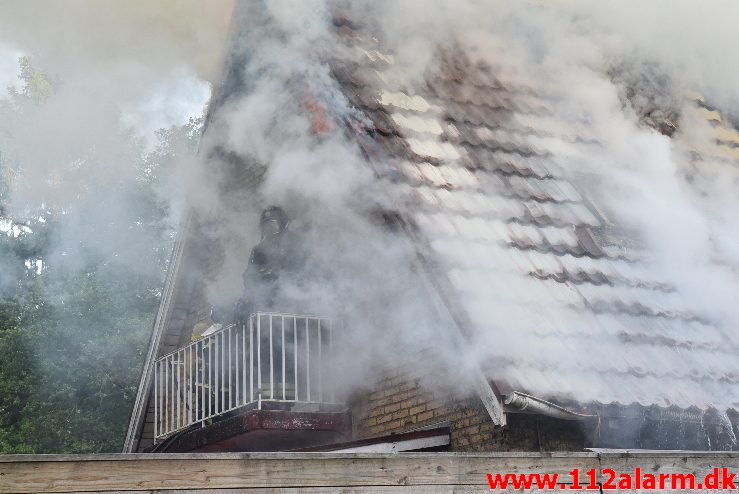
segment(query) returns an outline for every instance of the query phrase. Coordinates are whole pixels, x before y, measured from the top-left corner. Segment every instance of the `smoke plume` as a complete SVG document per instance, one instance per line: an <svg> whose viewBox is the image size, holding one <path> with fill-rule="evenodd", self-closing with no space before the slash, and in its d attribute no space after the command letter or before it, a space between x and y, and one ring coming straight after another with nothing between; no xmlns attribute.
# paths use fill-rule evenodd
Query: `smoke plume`
<svg viewBox="0 0 739 494"><path fill-rule="evenodd" d="M316 268L306 286L283 286L283 290L316 312L347 316L347 350L340 374L348 390L363 383L379 369L403 362L423 373L429 361L451 370L488 361L486 349L508 345L513 353L540 352L547 365L570 372L572 382L552 383L544 379L530 384L531 391L547 397L567 390L583 400L620 401L619 386L594 388L580 372L575 355L596 355L592 339L565 337L556 342L513 331L530 316L507 305L509 285L482 280L462 304L476 319L495 321L464 349L448 341L449 321L433 316L435 307L419 275L415 255L409 242L386 227L382 214L395 208L352 138L341 130L347 121L362 121L330 74L330 59L355 60L362 55L343 46L331 21L337 4L320 0L278 0L247 5L242 34L224 55L224 29L230 2L75 2L5 2L0 8L0 42L26 53L39 53L40 66L61 78L60 90L25 128L16 129L17 147L26 153L30 183L42 184L59 157L94 146L109 157L100 173L108 178L127 173L127 161L115 144L122 123L148 128L143 116L161 112L151 93L157 93L175 108L202 84L219 80L223 57L241 55L245 93L226 100L211 121L198 160L182 162L164 178L161 193L176 218L192 206L225 254L221 266L208 274L207 294L211 303L228 303L242 294L241 276L251 247L258 241L257 219L261 205L280 204L293 218L292 229L299 232ZM609 220L638 239L640 262L632 267L638 278L673 285L684 307L719 328L727 342L734 342L739 321L737 267L739 263L736 174L706 176L692 168L690 146L711 145L711 130L685 92L696 91L728 116L739 114L739 70L732 57L739 6L725 1L673 1L597 3L583 1L537 2L408 0L338 2L338 8L362 25L378 29L383 50L394 57L386 76L411 89L438 68L437 49L457 48L473 61L488 64L505 85L523 84L551 98L554 120L586 130L598 146L561 141L554 159L565 175L596 203ZM223 156L232 155L265 171L260 183L234 200L222 190L230 180ZM679 114L679 126L670 139L647 124L642 109L659 109L650 118ZM628 358L626 346L612 334L597 340L598 354ZM739 403L739 388L727 385L708 401L725 407ZM564 325L572 313L543 307L541 317ZM49 197L47 188L31 186L21 202ZM666 376L664 382L650 381L654 390L681 383ZM685 406L697 404L676 390L674 403ZM444 384L463 389L467 383L450 378ZM515 373L515 358L503 372L505 378ZM650 388L637 397L649 403ZM691 359L711 358L696 352ZM117 209L92 221L103 221Z"/></svg>
<svg viewBox="0 0 739 494"><path fill-rule="evenodd" d="M643 10L632 4L604 7L576 1L553 4L461 1L348 2L338 5L352 19L379 32L382 50L393 58L385 77L411 89L438 68L437 49L456 47L474 62L485 62L505 85L523 84L551 98L554 116L565 134L573 128L586 129L594 147L560 140L554 160L564 175L600 208L604 217L636 242L633 252L641 261L631 266L633 276L646 282L658 282L676 289L667 298L680 309L710 322L730 342L739 318L734 302L739 292L736 280L736 221L729 212L737 202L733 186L720 180L709 183L691 168L689 146L712 144L709 129L685 94L697 91L728 115L735 113L737 78L727 51L715 49L735 37L732 27L716 19L735 8L720 2L709 3L697 13L687 2L656 3ZM419 342L439 341L449 322L428 319L429 302L414 271L413 255L402 241L371 221L373 210L391 209L355 144L339 133L316 134L315 115L304 107L306 87L337 122L358 118L329 74L329 59L357 60L357 53L342 48L331 22L334 3L277 1L265 5L267 21L252 23L239 49L249 53L244 68L249 94L230 103L219 116L224 140L219 145L265 165L264 181L255 194L262 202L284 204L308 237L319 231L312 249L332 283L311 286L310 295L326 302L327 310L341 305L357 324L355 356L367 353L369 362L392 364L415 352L397 352L397 341L419 350ZM471 361L490 361L487 349L502 345L510 349L511 361L504 362L503 378L515 376L516 354L541 352L543 362L571 375L571 382L528 381L529 390L547 396L559 394L589 400L691 405L733 406L738 397L731 387L710 390L702 397L688 397L677 388L670 403L655 398L666 384L680 387L680 380L668 372L663 381L632 386L628 378L610 388L592 385L573 355L610 355L630 362L629 348L616 333L603 334L596 340L569 335L555 342L509 329L529 324L526 313L511 306L506 279L480 279L480 286L466 286L470 296L461 303L479 321L490 322L469 350L441 343L432 345L449 369ZM588 323L568 311L545 307L540 295L526 294L524 301L540 308L540 317L562 327L570 323L574 335L588 331ZM657 131L648 119L668 120L679 114L679 127L671 139ZM359 358L341 374L350 382L363 382L368 371ZM231 269L231 283L215 282L211 288L214 299L238 289L239 278ZM694 349L687 358L700 368L707 353ZM252 230L232 245L257 235L252 221ZM622 388L631 388L632 395L619 394ZM257 8L253 16L266 15ZM218 212L222 224L229 222ZM720 363L734 369L730 361Z"/></svg>

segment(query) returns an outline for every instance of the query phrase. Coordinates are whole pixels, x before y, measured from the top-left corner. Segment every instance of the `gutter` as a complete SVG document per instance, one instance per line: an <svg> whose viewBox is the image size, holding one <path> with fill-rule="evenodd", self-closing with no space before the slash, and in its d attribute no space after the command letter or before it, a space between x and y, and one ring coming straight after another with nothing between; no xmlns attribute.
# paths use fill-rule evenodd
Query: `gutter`
<svg viewBox="0 0 739 494"><path fill-rule="evenodd" d="M506 413L524 413L537 414L564 420L588 420L597 418L598 414L583 414L572 411L560 406L542 399L521 392L515 391L505 396L504 403Z"/></svg>

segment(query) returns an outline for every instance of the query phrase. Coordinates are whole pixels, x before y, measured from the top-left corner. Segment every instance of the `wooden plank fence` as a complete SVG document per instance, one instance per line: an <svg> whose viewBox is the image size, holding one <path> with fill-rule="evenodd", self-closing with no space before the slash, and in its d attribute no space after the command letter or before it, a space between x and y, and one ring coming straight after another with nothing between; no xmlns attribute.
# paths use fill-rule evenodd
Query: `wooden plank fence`
<svg viewBox="0 0 739 494"><path fill-rule="evenodd" d="M636 466L650 473L695 473L701 477L715 467L726 467L739 473L739 453L697 452L600 452L567 453L404 453L398 454L298 453L151 454L55 455L16 455L0 456L0 493L87 493L92 492L165 493L211 493L257 492L302 494L313 493L468 493L489 491L486 473L558 473L565 476L575 467L584 470L610 467L619 472L632 472Z"/></svg>

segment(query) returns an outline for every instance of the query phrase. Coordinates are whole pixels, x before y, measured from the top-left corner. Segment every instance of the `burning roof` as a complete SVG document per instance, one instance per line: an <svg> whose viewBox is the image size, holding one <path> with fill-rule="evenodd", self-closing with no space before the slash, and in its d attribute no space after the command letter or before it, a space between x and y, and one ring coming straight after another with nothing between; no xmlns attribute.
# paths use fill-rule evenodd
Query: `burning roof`
<svg viewBox="0 0 739 494"><path fill-rule="evenodd" d="M702 101L683 93L679 109L651 109L649 105L678 101L673 98L645 98L632 108L621 107L639 95L635 89L619 99L608 72L580 74L575 88L568 88L570 75L546 78L539 66L520 70L524 62L507 53L481 54L447 36L410 52L423 59L422 70L406 68L408 35L385 39L380 29L351 8L328 23L323 10L306 7L305 17L264 4L243 2L232 35L232 54L212 106L204 146L208 173L221 180L218 200L199 200L201 229L185 233L191 258L202 256L207 267L186 266L190 287L179 281L173 317L161 323L164 342L157 354L176 348L191 321L207 319L207 304L241 289L239 253L252 238L244 225L247 212L256 218L259 201L297 210L295 225L310 234L325 277L311 285L319 301L350 313L355 347L346 352L342 375L351 389L366 380L378 358L390 366L408 357L419 339L445 346L436 330L465 335L466 346L440 349L448 366L482 367L484 390L495 389L498 400L483 401L493 417L507 401L574 416L556 404L613 404L726 410L739 404L739 365L732 321L725 311L734 301L736 267L725 253L731 249L731 235L717 235L718 220L730 219L715 201L707 204L709 222L696 221L693 208L680 206L674 200L710 198L717 186L735 196L739 134ZM425 296L429 287L441 315L435 322ZM381 209L384 224L392 224L391 232L367 218ZM730 289L723 295L712 286L717 280ZM692 263L693 252L705 254L705 262ZM435 371L414 360L417 372ZM586 93L570 108L572 94Z"/></svg>
<svg viewBox="0 0 739 494"><path fill-rule="evenodd" d="M439 52L436 70L428 70L422 81L393 81L394 55L379 48L382 42L339 20L341 38L365 55L351 62L333 61L332 73L350 102L370 121L356 137L398 206L421 257L463 332L485 347L477 353L488 375L500 392L523 391L549 398L592 402L691 407L734 406L739 402L739 363L730 333L672 286L650 277L630 239L601 209L588 180L575 174L566 162L599 153L599 136L583 121L564 121L553 112L552 88L543 89L534 81L504 81L492 67L469 61L463 52ZM739 143L735 129L714 126L713 132L730 140L729 145L717 139L714 148L698 150L702 157L718 157L726 173L737 169L734 141Z"/></svg>

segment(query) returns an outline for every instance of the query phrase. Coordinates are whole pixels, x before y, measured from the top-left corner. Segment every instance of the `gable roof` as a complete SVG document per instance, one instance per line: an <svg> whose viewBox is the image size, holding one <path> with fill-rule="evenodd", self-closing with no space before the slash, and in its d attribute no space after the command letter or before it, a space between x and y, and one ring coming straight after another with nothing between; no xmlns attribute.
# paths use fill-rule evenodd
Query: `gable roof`
<svg viewBox="0 0 739 494"><path fill-rule="evenodd" d="M336 37L361 57L348 61L334 57L329 63L332 78L356 112L342 128L351 134L396 206L404 230L412 240L427 276L462 333L474 343L486 377L500 396L526 394L561 403L610 403L709 408L735 406L739 403L739 365L736 345L725 331L664 282L644 278L634 241L604 214L597 197L591 197L587 182L561 166L564 150L576 148L583 154L599 146L598 137L583 123L563 121L554 114L551 89L529 80L513 80L451 48L437 52L437 68L420 81L401 81L391 75L394 58L380 40L344 17L335 18ZM147 362L188 341L192 325L202 319L207 302L197 283L197 251L208 250L189 246L197 236L190 225L180 234ZM719 120L720 116L695 97L694 111L710 121L717 138L710 149L694 149L695 173L721 176L737 172L739 133ZM140 450L151 442L145 425L153 420L148 405L150 367L146 365L126 442L126 451ZM229 61L210 113L225 99L242 90L246 84L238 67L246 63L242 52ZM319 115L313 130L325 132L326 109L314 100L306 107ZM256 22L236 15L233 36L238 36L240 23Z"/></svg>
<svg viewBox="0 0 739 494"><path fill-rule="evenodd" d="M391 76L394 54L355 24L340 18L336 23L342 40L364 54L359 63L332 62L332 73L348 100L368 119L355 136L394 199L428 271L460 326L474 341L488 343L479 356L486 364L486 373L501 394L522 391L553 400L709 408L735 406L739 403L739 364L736 345L727 332L668 284L646 278L631 240L600 211L597 198L588 196L588 181L578 181L560 165L573 147L582 155L599 146L598 138L582 123L566 122L554 115L551 93L532 81L505 80L489 66L467 60L464 54L450 50L437 55L438 67L421 81L399 81ZM716 124L717 147L695 150L694 158L715 164L717 158L736 177L736 130Z"/></svg>

